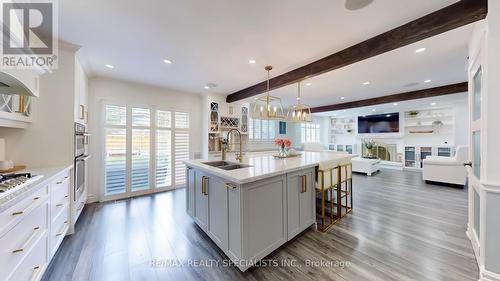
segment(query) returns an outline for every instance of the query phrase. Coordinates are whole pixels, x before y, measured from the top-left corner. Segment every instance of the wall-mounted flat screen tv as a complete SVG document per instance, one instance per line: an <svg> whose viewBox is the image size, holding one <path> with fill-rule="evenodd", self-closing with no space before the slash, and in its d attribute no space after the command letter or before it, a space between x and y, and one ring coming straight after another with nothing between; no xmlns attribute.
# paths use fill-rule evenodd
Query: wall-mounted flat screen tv
<svg viewBox="0 0 500 281"><path fill-rule="evenodd" d="M384 133L399 133L399 113L395 113L389 113L373 115L362 116L358 116L358 134Z"/></svg>

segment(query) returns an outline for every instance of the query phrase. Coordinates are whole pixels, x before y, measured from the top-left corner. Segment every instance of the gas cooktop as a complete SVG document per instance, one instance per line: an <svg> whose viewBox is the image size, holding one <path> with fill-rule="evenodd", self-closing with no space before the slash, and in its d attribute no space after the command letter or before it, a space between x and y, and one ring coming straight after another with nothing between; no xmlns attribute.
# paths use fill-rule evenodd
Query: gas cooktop
<svg viewBox="0 0 500 281"><path fill-rule="evenodd" d="M41 176L33 175L30 173L20 173L16 174L6 174L0 175L0 197L3 197L32 183L43 177Z"/></svg>

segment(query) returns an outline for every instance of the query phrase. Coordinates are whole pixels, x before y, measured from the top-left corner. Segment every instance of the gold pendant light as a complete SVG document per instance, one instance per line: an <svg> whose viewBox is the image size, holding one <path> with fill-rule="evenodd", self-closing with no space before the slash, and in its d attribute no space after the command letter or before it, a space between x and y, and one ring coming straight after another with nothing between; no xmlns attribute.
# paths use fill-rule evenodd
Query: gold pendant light
<svg viewBox="0 0 500 281"><path fill-rule="evenodd" d="M267 78L267 93L264 97L255 98L254 105L252 113L252 119L271 120L285 120L285 117L281 101L281 99L270 95L270 71L272 70L272 66L266 66L265 69L267 72L268 77Z"/></svg>
<svg viewBox="0 0 500 281"><path fill-rule="evenodd" d="M298 82L298 87L297 104L288 108L287 119L288 122L297 123L303 123L312 122L312 117L310 107L301 103L301 91L300 82Z"/></svg>

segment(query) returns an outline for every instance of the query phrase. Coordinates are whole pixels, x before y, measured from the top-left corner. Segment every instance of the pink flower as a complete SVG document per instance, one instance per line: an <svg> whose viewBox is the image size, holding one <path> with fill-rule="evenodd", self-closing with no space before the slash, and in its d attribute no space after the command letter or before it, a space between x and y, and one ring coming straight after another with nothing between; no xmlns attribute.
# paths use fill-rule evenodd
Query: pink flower
<svg viewBox="0 0 500 281"><path fill-rule="evenodd" d="M293 144L292 143L289 139L284 138L284 139L277 138L277 140L276 138L274 142L275 144L275 145L283 147L289 147Z"/></svg>

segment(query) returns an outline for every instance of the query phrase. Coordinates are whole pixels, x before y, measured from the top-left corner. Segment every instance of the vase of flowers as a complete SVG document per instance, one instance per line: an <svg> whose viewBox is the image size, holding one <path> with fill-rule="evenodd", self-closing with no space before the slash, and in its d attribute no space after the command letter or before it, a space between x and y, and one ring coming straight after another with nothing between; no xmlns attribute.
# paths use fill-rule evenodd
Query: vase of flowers
<svg viewBox="0 0 500 281"><path fill-rule="evenodd" d="M363 143L364 147L367 149L367 153L366 157L368 158L372 158L373 156L372 149L373 149L375 145L375 141L371 139L369 140L364 140Z"/></svg>
<svg viewBox="0 0 500 281"><path fill-rule="evenodd" d="M288 148L291 147L292 143L289 139L283 138L276 138L274 142L279 148L279 152L278 157L286 157L288 156L287 151Z"/></svg>

